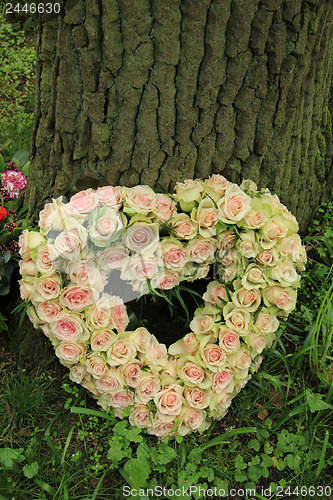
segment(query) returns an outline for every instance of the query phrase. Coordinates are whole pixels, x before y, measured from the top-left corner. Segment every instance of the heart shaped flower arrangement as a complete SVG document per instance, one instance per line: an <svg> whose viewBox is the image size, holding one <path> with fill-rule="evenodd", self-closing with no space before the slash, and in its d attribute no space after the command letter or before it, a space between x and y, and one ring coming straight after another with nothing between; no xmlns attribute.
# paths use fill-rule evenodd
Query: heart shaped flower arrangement
<svg viewBox="0 0 333 500"><path fill-rule="evenodd" d="M263 349L271 346L279 323L278 316L286 317L295 306L299 276L297 272L303 269L306 255L299 236L297 220L268 189L259 191L252 181L245 181L239 186L228 181L221 175L215 174L205 180L188 180L177 184L173 195L155 193L149 186L123 187L104 187L77 192L66 204L61 197L46 205L40 214L38 230L24 231L20 239L21 297L27 304L28 314L35 327L40 328L50 340L61 363L70 369L70 379L87 388L105 410L110 406L121 419L128 415L131 424L143 428L158 437L206 430L212 421L223 417L235 396L259 367ZM183 282L206 277L213 262L217 271L217 278L210 281L184 337L168 348L143 326L131 331L125 302L146 293L166 294Z"/></svg>

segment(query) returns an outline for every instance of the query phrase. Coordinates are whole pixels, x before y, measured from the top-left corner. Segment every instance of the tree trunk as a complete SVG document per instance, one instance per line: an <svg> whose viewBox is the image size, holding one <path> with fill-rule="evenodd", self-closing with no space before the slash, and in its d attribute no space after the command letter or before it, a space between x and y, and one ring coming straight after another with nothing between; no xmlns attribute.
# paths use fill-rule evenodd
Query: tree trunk
<svg viewBox="0 0 333 500"><path fill-rule="evenodd" d="M269 186L297 217L304 231L315 208L327 194L333 182L332 161L332 108L331 91L333 60L333 2L328 0L81 0L72 2L65 0L65 11L55 19L37 19L37 52L36 108L32 147L32 164L27 195L30 213L40 209L44 199L70 194L74 183L79 188L109 184L133 185L138 184L161 185L169 191L175 182L187 178L206 177L211 173L221 173L236 183L243 177L253 179L260 187Z"/></svg>

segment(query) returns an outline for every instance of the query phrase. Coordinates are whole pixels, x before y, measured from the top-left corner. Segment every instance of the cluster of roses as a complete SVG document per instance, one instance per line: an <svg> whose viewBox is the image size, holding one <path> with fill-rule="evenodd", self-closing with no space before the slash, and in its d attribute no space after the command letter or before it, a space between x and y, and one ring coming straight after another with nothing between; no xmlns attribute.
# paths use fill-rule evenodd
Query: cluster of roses
<svg viewBox="0 0 333 500"><path fill-rule="evenodd" d="M159 437L205 430L213 419L220 419L225 415L234 396L242 389L261 362L261 351L272 344L279 323L278 316L287 316L295 306L299 276L297 271L303 269L306 256L299 235L297 221L275 195L266 190L259 191L251 181L246 181L239 187L217 174L205 180L190 180L176 184L175 195L157 194L148 186L124 187L103 187L79 192L66 203L60 198L47 205L40 214L39 231L24 231L20 239L21 255L21 297L28 302L28 313L35 327L40 327L51 341L61 362L70 369L70 379L89 389L103 408L112 407L119 418L128 415L131 423ZM221 279L210 282L203 296L204 305L196 310L189 326L191 331L168 349L143 327L126 332L129 321L123 298L112 294L112 273L116 270L139 296L155 288L167 290L177 286L181 281L205 277L212 262L216 262Z"/></svg>

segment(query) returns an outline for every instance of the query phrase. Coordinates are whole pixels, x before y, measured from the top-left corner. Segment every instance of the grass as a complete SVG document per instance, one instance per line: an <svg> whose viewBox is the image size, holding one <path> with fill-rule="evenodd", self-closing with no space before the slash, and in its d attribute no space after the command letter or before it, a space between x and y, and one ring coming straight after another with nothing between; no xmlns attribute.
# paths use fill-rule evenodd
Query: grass
<svg viewBox="0 0 333 500"><path fill-rule="evenodd" d="M0 345L0 500L104 500L129 497L130 488L154 488L161 484L166 490L158 496L148 495L139 498L173 498L170 491L178 488L191 489L191 498L201 498L197 488L216 488L216 498L233 488L237 491L231 498L305 498L331 498L333 494L332 470L333 462L332 445L333 365L332 342L333 199L319 208L305 241L308 249L309 265L304 273L297 308L283 325L271 349L267 351L261 369L234 401L227 416L202 435L193 435L158 442L155 438L100 410L84 389L68 381L67 371L54 360L43 366L35 366L15 356L8 348L8 335L1 333ZM0 53L1 90L0 101L2 110L0 144L7 143L8 153L29 145L32 121L34 52L31 48L30 34L22 29L22 23L10 24L4 22L0 28L0 42L4 50ZM256 488L255 496L249 490ZM190 498L185 494L177 498Z"/></svg>

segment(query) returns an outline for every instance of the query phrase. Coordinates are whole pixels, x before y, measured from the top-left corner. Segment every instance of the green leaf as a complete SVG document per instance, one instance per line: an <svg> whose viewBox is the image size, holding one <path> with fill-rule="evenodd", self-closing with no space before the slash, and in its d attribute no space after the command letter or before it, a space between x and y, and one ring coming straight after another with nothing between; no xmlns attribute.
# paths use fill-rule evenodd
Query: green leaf
<svg viewBox="0 0 333 500"><path fill-rule="evenodd" d="M21 462L26 459L22 453L25 450L22 448L15 449L9 448L0 448L0 461L4 466L9 468L13 467L14 462L20 463Z"/></svg>
<svg viewBox="0 0 333 500"><path fill-rule="evenodd" d="M130 448L128 447L124 448L122 442L120 441L115 441L111 442L110 447L107 454L107 459L111 460L111 461L116 465L125 458L127 458L131 457L132 452Z"/></svg>
<svg viewBox="0 0 333 500"><path fill-rule="evenodd" d="M0 172L3 172L5 169L5 165L4 160L2 155L0 153Z"/></svg>
<svg viewBox="0 0 333 500"><path fill-rule="evenodd" d="M312 393L308 388L306 391L306 396L307 402L312 413L318 411L329 409L333 409L333 406L329 404L322 400L322 396L320 394L316 393L316 394Z"/></svg>
<svg viewBox="0 0 333 500"><path fill-rule="evenodd" d="M23 468L23 472L25 476L25 477L30 478L34 477L38 472L39 468L38 463L35 461L28 465L27 463Z"/></svg>
<svg viewBox="0 0 333 500"><path fill-rule="evenodd" d="M29 157L29 151L24 149L21 149L15 152L11 161L15 161L17 165L19 168L23 166L27 161Z"/></svg>
<svg viewBox="0 0 333 500"><path fill-rule="evenodd" d="M258 440L256 439L252 439L248 444L248 446L251 450L251 448L258 452L260 448L260 444Z"/></svg>
<svg viewBox="0 0 333 500"><path fill-rule="evenodd" d="M133 458L127 461L124 466L123 470L120 471L125 480L129 483L132 488L136 488L145 487L147 484L147 480L151 471L151 469L147 460L144 456L140 456L140 458Z"/></svg>
<svg viewBox="0 0 333 500"><path fill-rule="evenodd" d="M202 450L221 444L231 438L240 434L247 434L256 432L256 427L246 427L248 428L243 428L235 429L228 431L223 434L212 439L206 443L200 445L200 449Z"/></svg>

